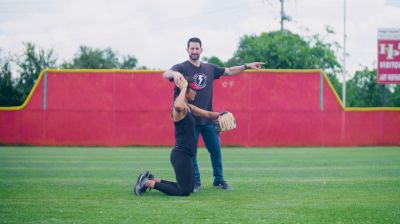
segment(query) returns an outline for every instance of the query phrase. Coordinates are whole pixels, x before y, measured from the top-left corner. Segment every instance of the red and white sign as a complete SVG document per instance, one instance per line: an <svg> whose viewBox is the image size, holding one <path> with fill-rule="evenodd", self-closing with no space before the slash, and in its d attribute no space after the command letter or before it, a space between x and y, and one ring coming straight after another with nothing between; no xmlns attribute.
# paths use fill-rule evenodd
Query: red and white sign
<svg viewBox="0 0 400 224"><path fill-rule="evenodd" d="M378 30L378 57L377 82L383 84L395 83L398 84L400 83L400 28L383 28Z"/></svg>

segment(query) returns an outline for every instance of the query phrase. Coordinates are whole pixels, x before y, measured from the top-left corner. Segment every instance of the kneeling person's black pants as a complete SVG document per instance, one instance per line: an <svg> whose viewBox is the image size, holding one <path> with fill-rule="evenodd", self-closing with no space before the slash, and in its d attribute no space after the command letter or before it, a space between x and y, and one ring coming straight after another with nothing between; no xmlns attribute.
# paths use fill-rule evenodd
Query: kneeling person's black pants
<svg viewBox="0 0 400 224"><path fill-rule="evenodd" d="M170 157L170 160L175 172L176 179L176 183L174 182L163 180L159 183L155 183L154 188L168 195L175 196L188 196L193 191L194 183L194 168L193 161L192 157L188 154L180 151L172 150Z"/></svg>

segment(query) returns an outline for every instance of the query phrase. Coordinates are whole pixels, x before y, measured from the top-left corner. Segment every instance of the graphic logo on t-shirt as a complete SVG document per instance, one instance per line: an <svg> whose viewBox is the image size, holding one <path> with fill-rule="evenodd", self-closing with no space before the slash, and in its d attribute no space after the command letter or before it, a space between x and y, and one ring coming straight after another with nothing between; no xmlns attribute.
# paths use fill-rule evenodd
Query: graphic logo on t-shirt
<svg viewBox="0 0 400 224"><path fill-rule="evenodd" d="M202 88L206 87L207 83L207 78L205 74L199 73L194 76L194 81L197 86L201 89L204 89Z"/></svg>

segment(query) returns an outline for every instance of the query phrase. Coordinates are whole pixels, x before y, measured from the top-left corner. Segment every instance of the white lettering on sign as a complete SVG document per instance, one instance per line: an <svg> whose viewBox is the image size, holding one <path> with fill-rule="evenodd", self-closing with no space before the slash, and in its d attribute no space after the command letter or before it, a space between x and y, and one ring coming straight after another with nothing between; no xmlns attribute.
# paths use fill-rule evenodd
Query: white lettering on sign
<svg viewBox="0 0 400 224"><path fill-rule="evenodd" d="M379 76L379 80L382 81L400 81L400 74L382 74Z"/></svg>
<svg viewBox="0 0 400 224"><path fill-rule="evenodd" d="M400 81L400 74L388 74L388 80L391 81Z"/></svg>
<svg viewBox="0 0 400 224"><path fill-rule="evenodd" d="M384 55L386 55L386 59L388 60L392 60L396 57L400 55L400 44L399 42L396 48L394 45L395 44L388 44L383 43L379 44L379 54Z"/></svg>
<svg viewBox="0 0 400 224"><path fill-rule="evenodd" d="M400 84L400 28L378 28L377 56L378 60L377 65L378 63L377 70L377 82L386 84L391 83Z"/></svg>
<svg viewBox="0 0 400 224"><path fill-rule="evenodd" d="M396 69L400 68L400 62L398 61L393 62L383 61L384 62L380 62L379 65L380 68L391 69Z"/></svg>

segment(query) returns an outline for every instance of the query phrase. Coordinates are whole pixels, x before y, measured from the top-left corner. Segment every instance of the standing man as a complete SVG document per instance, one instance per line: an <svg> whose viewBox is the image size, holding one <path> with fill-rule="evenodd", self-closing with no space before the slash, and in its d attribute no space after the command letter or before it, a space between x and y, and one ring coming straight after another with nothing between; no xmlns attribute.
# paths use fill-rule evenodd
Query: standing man
<svg viewBox="0 0 400 224"><path fill-rule="evenodd" d="M189 56L189 60L173 66L171 69L164 72L163 77L168 80L174 81L176 89L177 84L186 78L187 79L193 80L198 89L196 97L192 104L204 110L212 111L213 81L220 78L223 75L235 75L247 69L261 69L262 62L255 62L246 64L239 66L235 66L227 68L222 68L212 64L200 62L200 56L203 50L201 41L199 38L193 37L188 40L186 50ZM234 189L224 180L223 172L220 139L219 135L213 122L209 119L205 118L196 117L196 128L195 130L196 144L198 143L198 137L200 132L207 149L210 154L214 179L213 186L221 189L230 190ZM193 157L194 167L194 192L199 191L201 184L199 168L198 167L196 155ZM177 90L175 89L174 97L176 97Z"/></svg>

